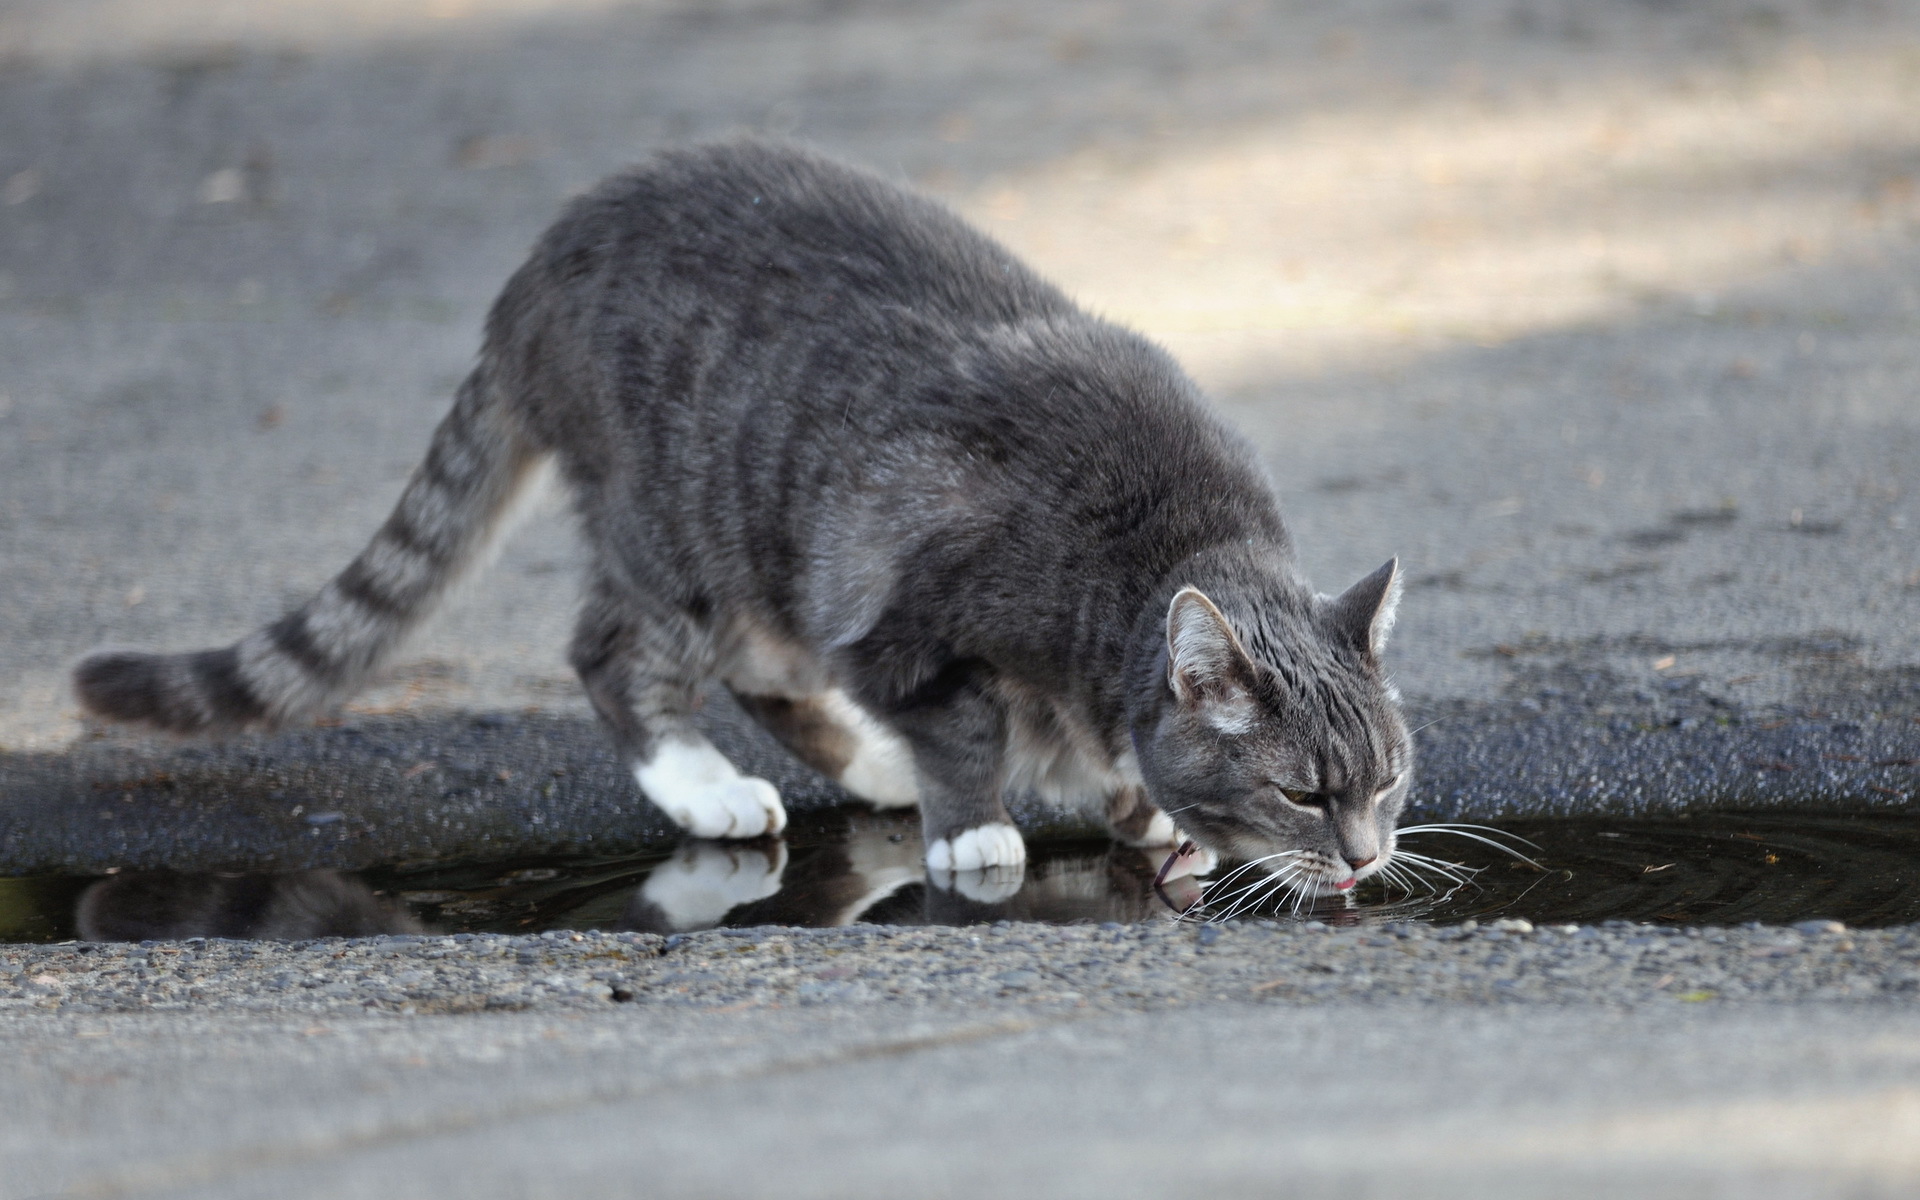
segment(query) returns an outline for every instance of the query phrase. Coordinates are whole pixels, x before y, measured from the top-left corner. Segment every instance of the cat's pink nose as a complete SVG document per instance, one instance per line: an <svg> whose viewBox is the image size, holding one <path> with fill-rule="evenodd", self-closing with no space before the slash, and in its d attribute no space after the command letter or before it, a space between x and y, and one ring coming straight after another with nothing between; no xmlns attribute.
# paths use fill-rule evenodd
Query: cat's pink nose
<svg viewBox="0 0 1920 1200"><path fill-rule="evenodd" d="M1351 868L1356 871L1362 869L1376 861L1377 855L1363 858L1346 858L1345 860Z"/></svg>

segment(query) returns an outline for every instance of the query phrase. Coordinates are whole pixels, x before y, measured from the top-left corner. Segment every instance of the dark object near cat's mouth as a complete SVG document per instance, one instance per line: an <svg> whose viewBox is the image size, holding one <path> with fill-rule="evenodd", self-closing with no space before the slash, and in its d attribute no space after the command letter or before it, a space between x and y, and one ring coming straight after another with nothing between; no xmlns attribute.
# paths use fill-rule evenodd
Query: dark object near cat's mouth
<svg viewBox="0 0 1920 1200"><path fill-rule="evenodd" d="M1350 890L1303 897L1260 885L1261 873L1226 863L1203 882L1167 869L1168 855L1098 842L1043 843L1019 881L928 880L913 817L841 811L809 814L781 841L739 844L689 842L671 855L634 858L525 858L508 861L399 865L360 872L304 871L246 874L149 872L0 879L0 941L356 936L379 933L644 928L665 932L718 925L969 924L1011 919L1062 923L1282 919L1345 924L1519 918L1542 924L1622 919L1686 925L1727 925L1829 918L1864 927L1920 922L1920 816L1882 812L1707 812L1675 818L1535 820L1505 823L1485 836L1514 850L1426 832L1405 833L1395 861L1420 854L1439 866L1366 875ZM734 892L700 906L721 878Z"/></svg>

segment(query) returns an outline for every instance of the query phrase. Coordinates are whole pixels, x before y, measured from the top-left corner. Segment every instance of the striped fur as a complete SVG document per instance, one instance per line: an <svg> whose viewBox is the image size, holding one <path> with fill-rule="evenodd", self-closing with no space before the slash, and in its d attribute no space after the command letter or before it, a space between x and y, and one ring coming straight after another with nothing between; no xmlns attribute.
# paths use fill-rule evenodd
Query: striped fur
<svg viewBox="0 0 1920 1200"><path fill-rule="evenodd" d="M544 457L521 431L514 415L496 400L485 362L467 379L393 512L365 549L307 603L231 646L177 654L106 651L88 657L75 671L76 692L87 711L99 717L181 733L225 733L312 718L360 689L461 577L483 562L503 531L516 499L529 490Z"/></svg>
<svg viewBox="0 0 1920 1200"><path fill-rule="evenodd" d="M1025 856L1002 799L1009 785L1110 813L1127 836L1173 837L1168 820L1206 849L1284 863L1288 884L1342 889L1384 865L1411 774L1412 746L1379 657L1398 584L1391 564L1337 598L1318 597L1301 576L1273 490L1250 446L1222 422L1171 359L1141 336L1088 315L999 246L930 201L802 151L752 142L670 151L578 198L542 238L489 313L484 354L392 517L363 553L305 606L231 647L182 655L100 654L78 669L78 692L94 714L188 733L273 725L315 714L359 688L483 551L547 451L562 468L586 545L589 575L570 656L625 765L660 810L701 836L778 834L786 817L772 785L741 776L705 738L694 716L706 687L724 684L800 757L873 802L920 804L924 845L950 866L1015 867Z"/></svg>

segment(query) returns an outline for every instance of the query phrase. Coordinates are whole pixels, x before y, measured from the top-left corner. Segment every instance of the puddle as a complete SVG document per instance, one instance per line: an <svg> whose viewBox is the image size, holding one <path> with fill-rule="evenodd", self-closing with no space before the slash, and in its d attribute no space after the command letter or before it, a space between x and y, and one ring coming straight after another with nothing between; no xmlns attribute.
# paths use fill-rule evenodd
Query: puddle
<svg viewBox="0 0 1920 1200"><path fill-rule="evenodd" d="M796 816L783 843L688 843L667 857L532 859L462 864L409 864L355 873L318 870L272 874L130 872L101 877L45 876L0 880L0 941L135 940L200 936L298 938L382 933L623 929L677 932L722 925L965 924L1005 919L1066 923L1171 919L1174 913L1154 894L1153 879L1162 856L1102 842L1038 846L1022 879L927 879L915 816L842 810ZM1920 922L1920 817L1885 813L1715 813L1667 819L1519 821L1503 824L1497 837L1527 839L1535 867L1468 839L1429 833L1408 837L1404 848L1453 863L1467 882L1431 892L1365 883L1352 896L1297 911L1274 899L1234 915L1350 923L1507 917L1552 923L1622 919L1680 924L1786 923L1821 916L1864 927ZM1175 879L1165 886L1175 903L1190 904L1201 893L1194 881Z"/></svg>

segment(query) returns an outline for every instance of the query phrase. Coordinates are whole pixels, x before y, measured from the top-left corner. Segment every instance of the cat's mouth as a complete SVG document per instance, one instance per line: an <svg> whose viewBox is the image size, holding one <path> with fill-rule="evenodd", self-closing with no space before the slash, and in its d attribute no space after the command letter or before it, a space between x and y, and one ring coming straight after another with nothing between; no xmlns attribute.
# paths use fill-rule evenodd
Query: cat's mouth
<svg viewBox="0 0 1920 1200"><path fill-rule="evenodd" d="M1312 900L1350 893L1360 883L1382 872L1392 857L1392 852L1388 851L1372 861L1357 869L1344 862L1327 859L1317 855L1304 859L1291 882L1297 890L1303 892Z"/></svg>
<svg viewBox="0 0 1920 1200"><path fill-rule="evenodd" d="M1207 882L1204 900L1211 910L1224 910L1228 917L1266 904L1277 903L1280 908L1299 914L1321 899L1349 894L1360 882L1382 871L1392 856L1391 850L1356 870L1347 863L1316 852L1294 850L1244 858L1240 865Z"/></svg>

